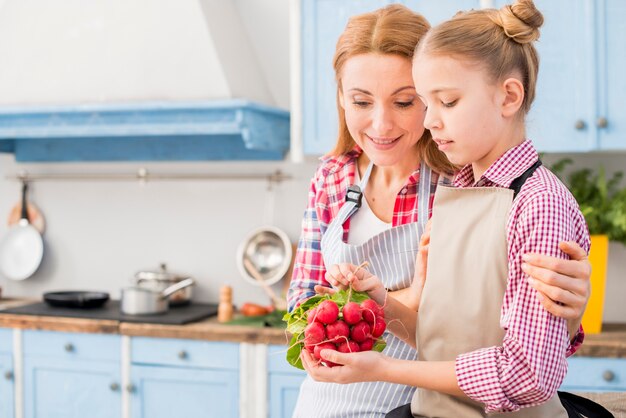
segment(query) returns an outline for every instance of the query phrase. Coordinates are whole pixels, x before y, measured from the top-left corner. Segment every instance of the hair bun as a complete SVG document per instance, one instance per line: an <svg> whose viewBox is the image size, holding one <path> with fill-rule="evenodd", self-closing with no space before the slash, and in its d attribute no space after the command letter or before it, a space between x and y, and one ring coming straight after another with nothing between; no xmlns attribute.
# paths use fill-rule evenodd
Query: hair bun
<svg viewBox="0 0 626 418"><path fill-rule="evenodd" d="M516 42L522 44L529 43L537 40L540 36L539 29L543 24L544 20L543 16L540 11L536 8L532 0L517 0L514 4L505 6L498 11L499 18L497 24L501 26L507 36Z"/></svg>

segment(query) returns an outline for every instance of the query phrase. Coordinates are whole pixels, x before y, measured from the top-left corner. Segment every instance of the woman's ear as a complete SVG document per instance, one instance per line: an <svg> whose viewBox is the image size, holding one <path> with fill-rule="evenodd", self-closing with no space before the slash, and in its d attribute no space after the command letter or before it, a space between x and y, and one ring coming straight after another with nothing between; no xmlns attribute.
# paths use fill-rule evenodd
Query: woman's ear
<svg viewBox="0 0 626 418"><path fill-rule="evenodd" d="M339 87L337 93L337 99L339 104L344 111L345 111L344 96L341 87Z"/></svg>
<svg viewBox="0 0 626 418"><path fill-rule="evenodd" d="M504 99L502 103L502 116L507 117L513 116L518 112L522 105L524 100L524 86L520 80L512 77L505 80L502 84L502 90L504 94Z"/></svg>

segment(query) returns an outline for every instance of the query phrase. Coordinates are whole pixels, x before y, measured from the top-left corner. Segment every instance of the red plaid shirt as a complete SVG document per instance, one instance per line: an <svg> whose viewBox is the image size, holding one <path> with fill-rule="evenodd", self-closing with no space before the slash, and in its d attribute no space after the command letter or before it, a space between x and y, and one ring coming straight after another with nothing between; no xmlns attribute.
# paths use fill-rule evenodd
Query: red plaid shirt
<svg viewBox="0 0 626 418"><path fill-rule="evenodd" d="M323 158L312 180L308 196L308 203L302 223L301 235L296 254L292 279L288 295L290 309L315 294L314 286L319 284L330 286L325 279L326 268L322 258L320 245L322 236L331 222L337 215L345 200L346 191L348 186L354 184L357 158L362 151L357 149L339 157ZM417 195L420 176L419 164L396 197L392 223L392 227L418 221L418 204L419 200ZM429 202L429 217L430 217L435 190L440 177L437 173L432 172ZM343 240L347 241L350 219L343 224L344 232Z"/></svg>
<svg viewBox="0 0 626 418"><path fill-rule="evenodd" d="M460 388L471 398L486 405L486 412L507 412L543 403L555 395L567 371L566 355L576 350L585 334L579 333L575 345L570 347L566 321L552 315L545 310L536 296L537 292L529 285L528 278L521 270L521 255L531 251L561 258L567 258L558 248L558 242L573 240L588 252L590 243L587 227L576 201L564 185L547 168L539 167L524 185L512 205L507 223L507 234L509 269L508 284L505 292L500 322L506 333L501 346L485 348L460 355L456 358L456 374ZM526 141L503 154L475 183L471 165L464 167L455 178L454 185L458 187L509 187L511 182L537 161L538 155L530 141Z"/></svg>

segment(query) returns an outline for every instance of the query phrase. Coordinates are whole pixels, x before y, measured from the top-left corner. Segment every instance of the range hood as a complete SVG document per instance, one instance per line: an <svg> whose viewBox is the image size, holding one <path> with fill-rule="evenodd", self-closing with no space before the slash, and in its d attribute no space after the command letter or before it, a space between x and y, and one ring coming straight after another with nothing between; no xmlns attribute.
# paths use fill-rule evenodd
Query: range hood
<svg viewBox="0 0 626 418"><path fill-rule="evenodd" d="M0 152L14 152L17 161L215 160L234 159L282 159L289 146L289 112L276 107L234 0L94 0L64 0L44 2L33 0L4 0L0 9L0 56L4 57L0 71Z"/></svg>

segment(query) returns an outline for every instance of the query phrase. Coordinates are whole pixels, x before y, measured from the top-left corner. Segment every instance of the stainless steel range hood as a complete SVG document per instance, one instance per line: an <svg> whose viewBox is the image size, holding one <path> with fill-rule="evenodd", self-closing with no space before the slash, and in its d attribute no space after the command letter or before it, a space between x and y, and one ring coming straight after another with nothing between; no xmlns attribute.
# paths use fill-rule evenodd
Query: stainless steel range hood
<svg viewBox="0 0 626 418"><path fill-rule="evenodd" d="M0 5L0 55L4 59L0 69L0 152L15 152L17 161L164 160L219 159L280 159L288 147L288 112L276 108L234 1L228 0L65 0L40 2L36 0L4 0ZM223 150L220 144L229 144Z"/></svg>

